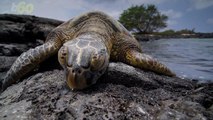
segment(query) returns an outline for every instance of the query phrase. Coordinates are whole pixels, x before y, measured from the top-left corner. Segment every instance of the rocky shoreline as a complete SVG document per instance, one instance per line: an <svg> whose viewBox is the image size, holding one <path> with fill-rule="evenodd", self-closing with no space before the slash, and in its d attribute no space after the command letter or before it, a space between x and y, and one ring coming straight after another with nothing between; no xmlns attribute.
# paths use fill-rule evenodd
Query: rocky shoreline
<svg viewBox="0 0 213 120"><path fill-rule="evenodd" d="M213 116L213 83L200 83L196 81L192 81L175 77L169 77L160 75L150 72L141 70L122 63L110 63L107 71L99 80L97 84L87 89L80 91L71 91L66 85L63 72L57 62L57 57L53 56L41 65L35 70L18 83L10 87L0 94L0 120L21 119L74 119L85 120L102 119L107 120L120 119L118 120L129 119L164 120L179 119L189 120L193 119L200 120L212 120ZM63 22L61 21L43 18L33 16L19 15L0 15L0 76L0 80L2 80L5 74L17 57L23 52L27 50L43 43L48 33L57 26Z"/></svg>

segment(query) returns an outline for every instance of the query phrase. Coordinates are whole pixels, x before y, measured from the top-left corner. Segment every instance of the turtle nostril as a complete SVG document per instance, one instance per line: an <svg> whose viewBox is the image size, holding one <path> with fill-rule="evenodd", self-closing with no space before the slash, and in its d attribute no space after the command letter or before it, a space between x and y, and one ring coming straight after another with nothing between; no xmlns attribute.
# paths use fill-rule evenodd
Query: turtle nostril
<svg viewBox="0 0 213 120"><path fill-rule="evenodd" d="M73 65L71 69L72 71L71 70L72 73L81 74L83 72L83 68L77 65Z"/></svg>
<svg viewBox="0 0 213 120"><path fill-rule="evenodd" d="M79 68L78 73L80 74L82 72Z"/></svg>
<svg viewBox="0 0 213 120"><path fill-rule="evenodd" d="M92 58L95 59L97 59L98 55L96 54L94 54Z"/></svg>

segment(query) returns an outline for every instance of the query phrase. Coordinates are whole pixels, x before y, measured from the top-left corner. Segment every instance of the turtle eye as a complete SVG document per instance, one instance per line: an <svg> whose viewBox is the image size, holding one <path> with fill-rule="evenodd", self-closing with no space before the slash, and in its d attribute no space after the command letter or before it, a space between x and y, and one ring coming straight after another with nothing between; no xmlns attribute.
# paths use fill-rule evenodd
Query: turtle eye
<svg viewBox="0 0 213 120"><path fill-rule="evenodd" d="M58 60L61 65L65 65L67 57L67 51L68 51L66 46L62 46L58 53Z"/></svg>
<svg viewBox="0 0 213 120"><path fill-rule="evenodd" d="M94 71L101 69L103 67L106 60L104 59L107 59L106 54L106 52L101 51L97 54L93 54L91 62L91 70Z"/></svg>

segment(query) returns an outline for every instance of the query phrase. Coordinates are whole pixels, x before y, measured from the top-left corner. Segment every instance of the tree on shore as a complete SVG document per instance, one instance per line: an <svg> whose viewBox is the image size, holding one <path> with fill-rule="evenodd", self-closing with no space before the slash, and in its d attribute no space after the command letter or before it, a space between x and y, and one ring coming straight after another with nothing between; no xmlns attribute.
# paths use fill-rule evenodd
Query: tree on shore
<svg viewBox="0 0 213 120"><path fill-rule="evenodd" d="M158 31L158 30L166 27L167 26L166 22L168 18L166 15L160 13L156 7L155 5L146 5L148 6L140 5L141 6L136 5L131 7L126 10L124 10L119 19L120 22L129 30L134 31L140 33L150 33Z"/></svg>

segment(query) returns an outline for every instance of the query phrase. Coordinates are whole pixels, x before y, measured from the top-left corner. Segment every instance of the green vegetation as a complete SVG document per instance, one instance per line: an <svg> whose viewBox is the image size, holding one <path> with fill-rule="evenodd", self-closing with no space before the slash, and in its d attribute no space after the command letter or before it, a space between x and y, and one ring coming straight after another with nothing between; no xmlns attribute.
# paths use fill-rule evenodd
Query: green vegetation
<svg viewBox="0 0 213 120"><path fill-rule="evenodd" d="M175 32L178 34L194 34L196 32L194 30L196 29L188 30L190 29L183 29Z"/></svg>
<svg viewBox="0 0 213 120"><path fill-rule="evenodd" d="M137 6L137 5L129 8L122 13L119 19L120 22L129 30L134 31L138 33L150 33L158 31L158 30L167 27L166 22L168 18L166 15L160 13L156 7L155 5L149 5L145 6L143 5Z"/></svg>
<svg viewBox="0 0 213 120"><path fill-rule="evenodd" d="M177 31L175 31L171 29L167 30L164 30L166 31L153 33L151 34L160 35L165 35L169 36L176 35L185 35L183 34L188 35L196 34L194 31L194 29L190 30L188 29L184 29Z"/></svg>
<svg viewBox="0 0 213 120"><path fill-rule="evenodd" d="M159 30L163 29L163 28L167 27L166 21L168 20L168 16L165 15L160 13L156 7L155 5L137 5L131 7L126 10L125 9L121 15L120 14L119 20L128 30L132 31L136 38L141 39L147 40L150 39L171 38L213 38L213 33L203 33L195 32L195 29L189 30L191 29L184 29L176 31L171 29L159 32Z"/></svg>

